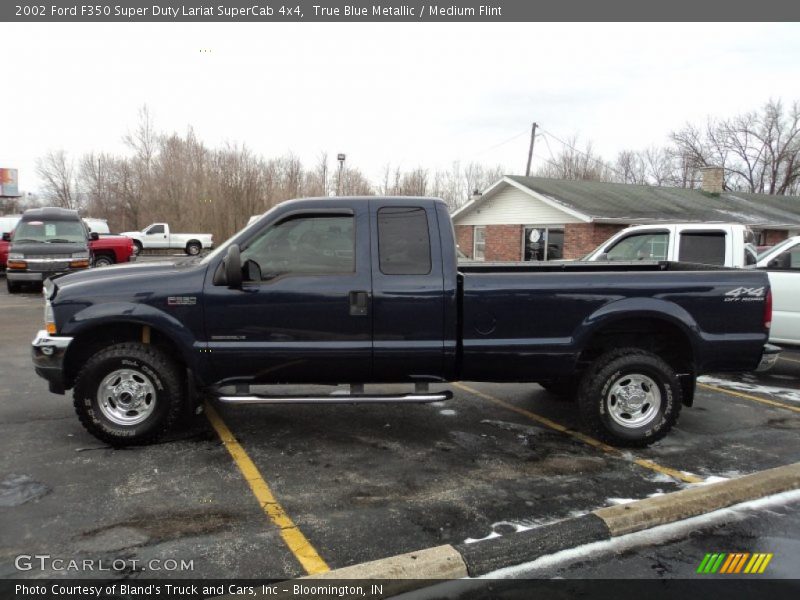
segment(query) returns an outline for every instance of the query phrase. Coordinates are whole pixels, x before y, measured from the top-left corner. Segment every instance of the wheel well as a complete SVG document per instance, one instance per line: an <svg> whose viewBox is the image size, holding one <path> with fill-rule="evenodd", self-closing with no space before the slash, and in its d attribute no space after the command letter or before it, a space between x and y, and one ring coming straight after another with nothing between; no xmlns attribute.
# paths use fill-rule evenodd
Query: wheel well
<svg viewBox="0 0 800 600"><path fill-rule="evenodd" d="M622 347L636 347L652 352L667 362L679 374L694 373L693 349L688 336L679 326L665 320L654 318L620 319L604 326L594 333L580 354L578 368L584 368L595 359L609 350Z"/></svg>
<svg viewBox="0 0 800 600"><path fill-rule="evenodd" d="M202 249L202 242L201 244L200 240L195 239L192 239L187 241L186 245L187 249L189 245L195 244L201 246Z"/></svg>
<svg viewBox="0 0 800 600"><path fill-rule="evenodd" d="M71 388L82 365L94 354L103 348L123 342L140 341L151 344L161 349L182 367L186 366L183 360L178 346L164 333L147 325L129 322L105 323L84 331L74 338L65 357L64 368L65 388Z"/></svg>
<svg viewBox="0 0 800 600"><path fill-rule="evenodd" d="M114 251L106 250L99 250L101 251L96 251L94 252L95 258L100 257L105 257L113 259L111 260L115 262L116 262L116 258L114 253L112 252Z"/></svg>

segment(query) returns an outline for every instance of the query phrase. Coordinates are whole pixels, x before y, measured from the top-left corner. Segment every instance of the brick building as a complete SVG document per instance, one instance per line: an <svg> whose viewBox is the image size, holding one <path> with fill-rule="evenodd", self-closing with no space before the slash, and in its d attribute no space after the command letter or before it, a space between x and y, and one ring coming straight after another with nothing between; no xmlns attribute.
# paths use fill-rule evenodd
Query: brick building
<svg viewBox="0 0 800 600"><path fill-rule="evenodd" d="M461 251L474 260L505 261L574 259L583 257L616 232L630 225L673 222L742 223L750 226L757 234L759 245L771 245L791 235L800 235L800 197L722 191L722 170L718 168L704 169L704 181L701 189L691 189L513 176L506 176L453 213L457 241Z"/></svg>

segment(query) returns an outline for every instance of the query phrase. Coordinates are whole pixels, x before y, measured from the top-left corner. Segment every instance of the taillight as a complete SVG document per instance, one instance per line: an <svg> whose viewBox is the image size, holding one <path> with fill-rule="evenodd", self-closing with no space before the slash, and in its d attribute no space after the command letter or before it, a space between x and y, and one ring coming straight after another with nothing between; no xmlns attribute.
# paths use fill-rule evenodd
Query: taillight
<svg viewBox="0 0 800 600"><path fill-rule="evenodd" d="M767 294L765 302L764 311L763 321L765 329L769 330L771 326L773 305L772 302L772 293L770 288Z"/></svg>

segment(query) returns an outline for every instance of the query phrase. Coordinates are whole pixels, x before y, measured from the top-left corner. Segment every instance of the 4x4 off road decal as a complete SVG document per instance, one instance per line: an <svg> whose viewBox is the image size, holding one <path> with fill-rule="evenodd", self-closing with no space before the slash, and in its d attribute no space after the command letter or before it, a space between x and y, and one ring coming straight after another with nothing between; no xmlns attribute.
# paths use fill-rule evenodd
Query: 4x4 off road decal
<svg viewBox="0 0 800 600"><path fill-rule="evenodd" d="M746 302L759 301L763 301L765 296L766 288L762 286L763 287L753 287L755 288L741 287L735 288L725 293L725 302L737 302L742 301Z"/></svg>

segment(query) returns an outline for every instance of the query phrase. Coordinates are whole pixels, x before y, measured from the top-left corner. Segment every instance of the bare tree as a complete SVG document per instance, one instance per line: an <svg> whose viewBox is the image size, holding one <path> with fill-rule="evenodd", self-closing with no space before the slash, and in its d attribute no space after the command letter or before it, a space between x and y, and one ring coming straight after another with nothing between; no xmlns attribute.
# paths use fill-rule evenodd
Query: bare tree
<svg viewBox="0 0 800 600"><path fill-rule="evenodd" d="M725 167L725 189L771 194L785 194L796 191L800 177L800 104L795 101L787 111L780 101L771 100L759 111L750 112L727 119L709 119L704 129L689 125L671 134L675 155L683 158L686 166L694 170L711 165Z"/></svg>
<svg viewBox="0 0 800 600"><path fill-rule="evenodd" d="M592 143L588 142L580 149L578 136L574 136L565 142L561 151L554 159L549 161L537 171L537 175L544 177L575 180L613 181L615 177L614 172L610 165L594 152Z"/></svg>
<svg viewBox="0 0 800 600"><path fill-rule="evenodd" d="M48 201L59 207L71 209L78 209L77 192L73 163L62 149L50 152L43 157L37 160L36 171L38 176L44 183L42 193Z"/></svg>

